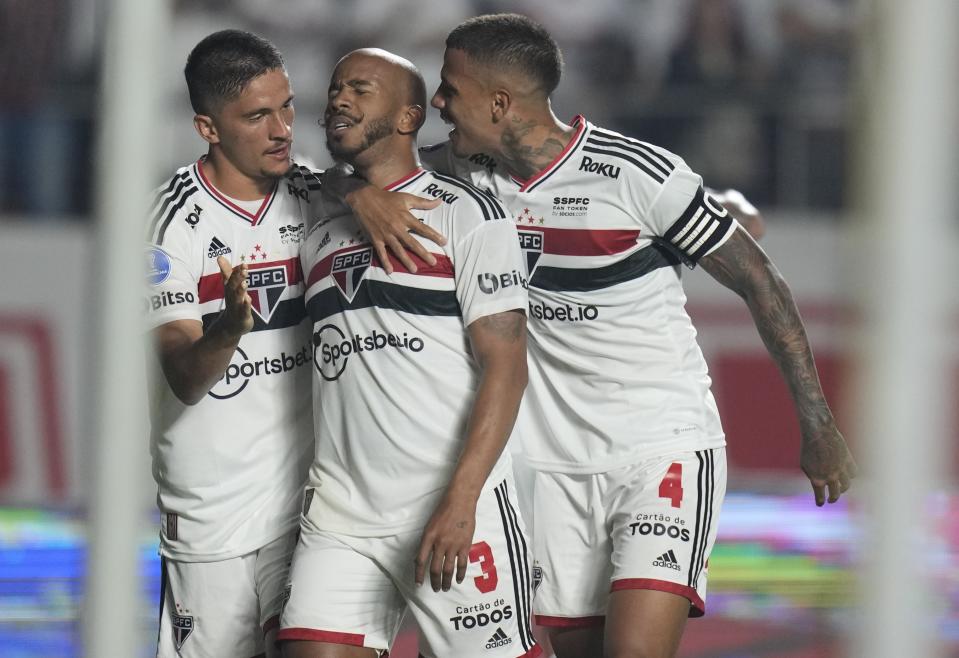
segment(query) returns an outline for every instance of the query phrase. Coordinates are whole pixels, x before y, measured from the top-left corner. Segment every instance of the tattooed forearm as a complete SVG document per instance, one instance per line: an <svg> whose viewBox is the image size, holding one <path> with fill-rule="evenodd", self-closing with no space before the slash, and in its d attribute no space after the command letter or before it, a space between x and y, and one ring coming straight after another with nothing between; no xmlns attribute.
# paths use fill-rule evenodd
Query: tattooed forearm
<svg viewBox="0 0 959 658"><path fill-rule="evenodd" d="M804 437L815 428L832 421L832 416L823 394L809 342L798 311L786 282L758 246L742 231L737 231L721 248L699 261L703 268L721 283L737 293L746 301L764 343L783 374L794 400Z"/></svg>

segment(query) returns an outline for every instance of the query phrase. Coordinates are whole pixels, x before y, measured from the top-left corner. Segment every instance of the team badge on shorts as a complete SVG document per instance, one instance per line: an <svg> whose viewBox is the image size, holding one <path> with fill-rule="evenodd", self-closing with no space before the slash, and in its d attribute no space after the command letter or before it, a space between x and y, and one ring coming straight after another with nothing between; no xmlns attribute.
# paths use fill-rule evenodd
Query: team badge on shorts
<svg viewBox="0 0 959 658"><path fill-rule="evenodd" d="M361 284L365 274L372 262L372 249L367 245L359 248L340 252L334 256L331 271L337 286L348 301L352 301Z"/></svg>
<svg viewBox="0 0 959 658"><path fill-rule="evenodd" d="M183 644L192 633L194 629L194 617L174 614L171 614L175 645L177 650L181 648Z"/></svg>
<svg viewBox="0 0 959 658"><path fill-rule="evenodd" d="M528 275L531 279L538 262L543 252L544 234L539 231L531 231L518 229L518 232L521 249L526 259Z"/></svg>
<svg viewBox="0 0 959 658"><path fill-rule="evenodd" d="M253 309L265 323L269 323L271 317L288 285L287 268L281 265L255 269L249 269L248 274L248 293L252 302Z"/></svg>

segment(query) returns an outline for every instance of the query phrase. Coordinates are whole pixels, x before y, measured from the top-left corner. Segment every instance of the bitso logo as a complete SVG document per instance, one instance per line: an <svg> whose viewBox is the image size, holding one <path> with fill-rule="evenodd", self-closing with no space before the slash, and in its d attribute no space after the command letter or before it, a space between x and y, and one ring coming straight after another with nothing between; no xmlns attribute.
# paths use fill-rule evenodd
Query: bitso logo
<svg viewBox="0 0 959 658"><path fill-rule="evenodd" d="M331 273L337 286L348 301L352 301L357 292L370 265L372 258L372 249L367 245L356 249L344 251L335 255L332 264Z"/></svg>
<svg viewBox="0 0 959 658"><path fill-rule="evenodd" d="M483 293L488 294L492 294L501 289L517 286L528 287L527 279L517 270L513 270L509 272L496 274L488 273L482 273L477 275L477 280L478 286Z"/></svg>
<svg viewBox="0 0 959 658"><path fill-rule="evenodd" d="M145 254L147 270L147 278L149 283L154 286L161 284L169 278L172 268L171 262L169 256L161 249L157 247L152 247L147 249Z"/></svg>
<svg viewBox="0 0 959 658"><path fill-rule="evenodd" d="M349 337L336 325L326 324L313 333L313 361L316 370L325 381L336 381L342 374L351 356L386 349L404 350L414 353L420 353L426 345L422 338L405 334L382 333L374 329L371 334L364 336L357 334Z"/></svg>
<svg viewBox="0 0 959 658"><path fill-rule="evenodd" d="M179 291L175 292L171 291L164 291L159 294L150 296L146 301L147 310L156 311L168 306L186 303L195 303L196 299L195 295L188 291Z"/></svg>
<svg viewBox="0 0 959 658"><path fill-rule="evenodd" d="M544 239L544 234L539 231L518 230L519 241L521 249L526 259L528 274L532 277L538 262L543 253Z"/></svg>
<svg viewBox="0 0 959 658"><path fill-rule="evenodd" d="M247 291L251 299L253 309L265 323L268 323L288 286L287 272L286 267L281 265L249 270L247 279L248 287Z"/></svg>

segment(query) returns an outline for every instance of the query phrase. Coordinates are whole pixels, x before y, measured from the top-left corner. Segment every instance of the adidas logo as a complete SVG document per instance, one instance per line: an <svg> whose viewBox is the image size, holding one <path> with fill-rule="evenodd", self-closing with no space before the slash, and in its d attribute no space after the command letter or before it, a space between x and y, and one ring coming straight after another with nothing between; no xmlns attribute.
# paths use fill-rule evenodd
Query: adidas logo
<svg viewBox="0 0 959 658"><path fill-rule="evenodd" d="M208 248L208 258L214 258L232 253L232 250L215 236L212 239Z"/></svg>
<svg viewBox="0 0 959 658"><path fill-rule="evenodd" d="M662 555L653 562L653 566L666 567L678 571L682 570L672 549Z"/></svg>
<svg viewBox="0 0 959 658"><path fill-rule="evenodd" d="M508 645L512 642L512 638L508 637L504 632L501 627L498 627L492 637L488 641L485 646L486 649L492 649Z"/></svg>

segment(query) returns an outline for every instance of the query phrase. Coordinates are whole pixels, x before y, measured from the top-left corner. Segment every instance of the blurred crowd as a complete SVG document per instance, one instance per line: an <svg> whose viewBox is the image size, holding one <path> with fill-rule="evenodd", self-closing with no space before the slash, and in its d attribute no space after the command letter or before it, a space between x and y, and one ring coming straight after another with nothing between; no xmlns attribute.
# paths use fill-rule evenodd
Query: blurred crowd
<svg viewBox="0 0 959 658"><path fill-rule="evenodd" d="M297 97L297 157L321 166L329 162L317 120L322 114L329 72L338 57L356 47L379 46L405 56L420 67L432 91L437 83L446 32L463 18L480 13L518 11L539 20L555 35L566 56L566 74L552 102L561 119L579 115L678 152L715 188L735 187L762 206L834 211L842 207L849 129L850 82L860 21L853 0L594 0L588 3L563 0L299 0L176 0L162 84L168 98L159 153L163 172L197 158L204 150L194 132L181 69L189 50L206 34L229 26L252 30L274 41L285 55ZM99 61L105 17L103 0L4 0L0 5L0 216L87 217L90 212ZM446 130L432 109L420 143L443 140Z"/></svg>

